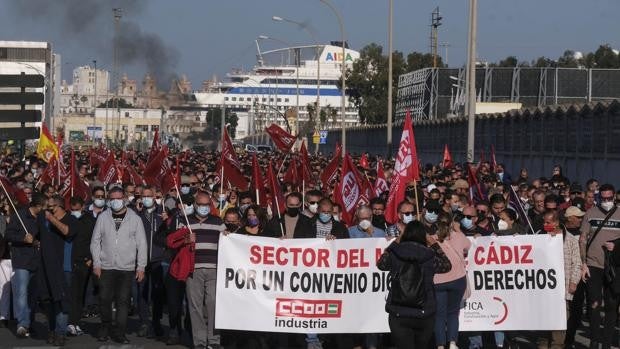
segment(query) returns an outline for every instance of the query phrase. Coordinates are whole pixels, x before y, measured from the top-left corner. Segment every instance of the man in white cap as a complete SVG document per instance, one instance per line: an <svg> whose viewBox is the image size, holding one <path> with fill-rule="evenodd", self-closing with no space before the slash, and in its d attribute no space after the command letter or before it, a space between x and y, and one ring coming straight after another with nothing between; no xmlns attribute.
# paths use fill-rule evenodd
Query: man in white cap
<svg viewBox="0 0 620 349"><path fill-rule="evenodd" d="M580 229L585 212L580 209L579 207L575 206L571 206L566 209L564 214L565 222L565 226L568 232L575 236L580 237Z"/></svg>

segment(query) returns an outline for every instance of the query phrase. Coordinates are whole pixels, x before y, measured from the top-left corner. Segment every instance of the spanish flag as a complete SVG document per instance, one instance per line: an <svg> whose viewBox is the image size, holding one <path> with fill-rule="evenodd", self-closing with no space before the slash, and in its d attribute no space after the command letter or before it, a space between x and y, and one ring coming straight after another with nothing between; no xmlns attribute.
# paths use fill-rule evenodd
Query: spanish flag
<svg viewBox="0 0 620 349"><path fill-rule="evenodd" d="M39 141L37 149L37 153L38 157L47 162L55 158L58 159L59 151L58 147L55 143L52 136L46 126L43 124L41 128L41 132Z"/></svg>

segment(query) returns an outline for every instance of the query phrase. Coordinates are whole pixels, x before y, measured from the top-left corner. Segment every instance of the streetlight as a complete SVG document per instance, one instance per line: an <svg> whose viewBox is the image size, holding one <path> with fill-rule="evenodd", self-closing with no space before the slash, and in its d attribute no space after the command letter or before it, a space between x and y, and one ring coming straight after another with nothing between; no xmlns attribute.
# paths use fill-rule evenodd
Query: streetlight
<svg viewBox="0 0 620 349"><path fill-rule="evenodd" d="M476 100L476 88L475 84L476 78L476 48L477 14L477 0L470 0L470 8L468 41L467 75L467 89L468 97L467 108L468 124L467 147L467 162L474 162L475 132L475 122Z"/></svg>
<svg viewBox="0 0 620 349"><path fill-rule="evenodd" d="M341 16L334 6L327 0L319 0L323 3L330 8L337 18L339 25L341 33L342 55L342 64L341 68L342 70L341 74L342 82L341 108L342 118L341 132L342 150L343 159L346 153L346 107L345 103L346 97L346 68L345 45L345 35L343 22ZM391 51L390 54L391 57Z"/></svg>
<svg viewBox="0 0 620 349"><path fill-rule="evenodd" d="M97 60L93 60L94 68L95 72L94 83L94 99L93 120L93 138L92 142L94 147L96 136L97 131L96 124L96 119L97 99L97 72L98 74L97 67Z"/></svg>
<svg viewBox="0 0 620 349"><path fill-rule="evenodd" d="M393 57L392 52L393 48L392 43L393 45L393 0L389 0L389 4L388 47L388 88L387 123L387 154L388 160L391 156L392 148L392 118L393 110L392 112L393 89Z"/></svg>
<svg viewBox="0 0 620 349"><path fill-rule="evenodd" d="M320 103L320 47L318 41L314 32L310 30L307 26L300 22L277 16L273 16L271 20L282 22L282 21L294 24L308 33L311 37L314 42L316 47L317 67L317 89L316 112L316 119L320 121L320 112L321 108ZM318 144L317 146L317 152L318 150ZM299 70L299 67L296 68ZM315 125L317 124L315 121ZM299 133L299 129L297 132Z"/></svg>
<svg viewBox="0 0 620 349"><path fill-rule="evenodd" d="M296 77L296 108L295 110L296 114L295 127L295 131L299 136L299 73L300 55L299 48L295 48L295 55ZM272 40L283 44L287 47L291 48L291 45L285 41L272 37L264 35L260 35L257 39L266 40Z"/></svg>

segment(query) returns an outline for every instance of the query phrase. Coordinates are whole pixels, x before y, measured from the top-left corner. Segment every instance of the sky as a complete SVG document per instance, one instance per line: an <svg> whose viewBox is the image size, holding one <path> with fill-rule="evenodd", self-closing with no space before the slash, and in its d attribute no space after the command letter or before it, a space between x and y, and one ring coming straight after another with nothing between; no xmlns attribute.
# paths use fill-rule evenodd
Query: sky
<svg viewBox="0 0 620 349"><path fill-rule="evenodd" d="M72 67L89 64L96 58L99 67L112 69L113 6L121 6L124 10L122 21L132 24L131 36L138 36L144 40L143 44L130 47L121 67L130 77L141 81L146 70L161 69L158 74L185 74L192 81L194 90L200 88L201 82L215 75L221 78L233 68L251 69L257 59L254 41L259 35L266 35L295 44L310 44L311 40L306 32L291 24L271 21L271 17L275 15L305 23L315 31L320 41L340 40L341 36L336 18L329 8L318 0L0 0L0 40L50 41L55 51L63 56L63 78L70 79ZM496 61L510 55L529 61L540 56L557 58L567 49L586 52L593 51L601 44L609 43L613 48L620 48L620 22L617 18L620 11L620 0L478 0L478 60ZM461 66L465 63L468 19L468 0L394 0L394 49L407 53L414 51L429 52L429 28L431 12L438 5L443 18L443 24L439 29L439 42L449 42L448 56L449 66ZM372 42L380 43L387 50L388 0L330 0L343 16L346 38L351 48L357 50ZM280 48L281 44L271 41L261 43L263 49ZM446 50L442 48L440 52L443 57Z"/></svg>

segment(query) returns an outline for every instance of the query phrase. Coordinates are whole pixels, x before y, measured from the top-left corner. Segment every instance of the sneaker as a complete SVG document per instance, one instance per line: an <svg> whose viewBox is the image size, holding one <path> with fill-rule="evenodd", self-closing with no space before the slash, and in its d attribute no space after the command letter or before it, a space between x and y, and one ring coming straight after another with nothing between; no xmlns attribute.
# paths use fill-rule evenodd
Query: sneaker
<svg viewBox="0 0 620 349"><path fill-rule="evenodd" d="M72 325L68 325L66 331L68 336L78 336L78 332L76 326Z"/></svg>
<svg viewBox="0 0 620 349"><path fill-rule="evenodd" d="M121 344L128 344L130 343L129 339L126 336L122 335L123 336L118 335L120 336L113 336L112 339L115 342Z"/></svg>
<svg viewBox="0 0 620 349"><path fill-rule="evenodd" d="M80 327L79 325L76 325L75 328L78 336L84 334L84 332Z"/></svg>
<svg viewBox="0 0 620 349"><path fill-rule="evenodd" d="M307 349L323 349L321 342L311 342L307 344Z"/></svg>
<svg viewBox="0 0 620 349"><path fill-rule="evenodd" d="M22 326L19 326L16 331L16 334L18 338L26 338L30 336L28 329Z"/></svg>
<svg viewBox="0 0 620 349"><path fill-rule="evenodd" d="M172 346L173 345L179 345L180 343L180 338L179 336L175 334L171 334L166 341L166 345Z"/></svg>
<svg viewBox="0 0 620 349"><path fill-rule="evenodd" d="M100 342L105 342L109 340L110 339L107 328L101 327L98 334L97 339Z"/></svg>
<svg viewBox="0 0 620 349"><path fill-rule="evenodd" d="M137 336L140 337L144 337L148 335L149 329L148 325L144 324L143 325L142 324L137 332Z"/></svg>
<svg viewBox="0 0 620 349"><path fill-rule="evenodd" d="M455 342L450 342L449 349L459 349Z"/></svg>

